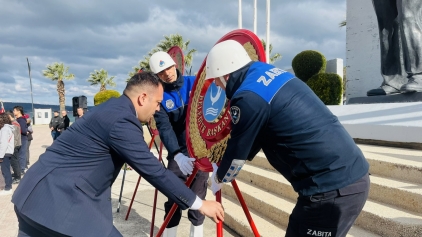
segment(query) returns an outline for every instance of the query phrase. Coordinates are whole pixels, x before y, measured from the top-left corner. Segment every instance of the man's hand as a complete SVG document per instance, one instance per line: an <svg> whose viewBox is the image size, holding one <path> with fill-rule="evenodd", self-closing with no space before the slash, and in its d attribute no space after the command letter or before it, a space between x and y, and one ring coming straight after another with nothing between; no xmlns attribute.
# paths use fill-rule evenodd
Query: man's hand
<svg viewBox="0 0 422 237"><path fill-rule="evenodd" d="M213 168L213 172L211 178L211 189L214 195L221 189L223 184L222 183L218 183L217 178L217 173L218 167L216 163L212 163Z"/></svg>
<svg viewBox="0 0 422 237"><path fill-rule="evenodd" d="M224 221L224 210L221 204L215 201L208 201L204 200L203 199L201 208L197 209L201 212L200 213L209 217L216 223L219 223L219 221Z"/></svg>
<svg viewBox="0 0 422 237"><path fill-rule="evenodd" d="M50 130L53 131L55 129L52 127L50 127Z"/></svg>
<svg viewBox="0 0 422 237"><path fill-rule="evenodd" d="M181 153L178 153L174 158L174 159L177 163L180 169L184 175L191 174L193 170L193 163L195 160L195 158L190 158Z"/></svg>

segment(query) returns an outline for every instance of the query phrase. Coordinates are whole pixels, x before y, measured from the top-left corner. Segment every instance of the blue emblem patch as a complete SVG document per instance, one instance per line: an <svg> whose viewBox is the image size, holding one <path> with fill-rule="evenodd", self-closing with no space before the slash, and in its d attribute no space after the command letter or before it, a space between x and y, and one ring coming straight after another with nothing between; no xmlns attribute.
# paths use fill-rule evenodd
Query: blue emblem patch
<svg viewBox="0 0 422 237"><path fill-rule="evenodd" d="M160 60L159 65L161 67L163 67L165 64L166 63L162 60Z"/></svg>
<svg viewBox="0 0 422 237"><path fill-rule="evenodd" d="M216 85L214 81L210 86L209 86L205 95L204 102L203 111L204 117L207 122L213 122L217 119L224 107L226 99L226 95L224 90Z"/></svg>

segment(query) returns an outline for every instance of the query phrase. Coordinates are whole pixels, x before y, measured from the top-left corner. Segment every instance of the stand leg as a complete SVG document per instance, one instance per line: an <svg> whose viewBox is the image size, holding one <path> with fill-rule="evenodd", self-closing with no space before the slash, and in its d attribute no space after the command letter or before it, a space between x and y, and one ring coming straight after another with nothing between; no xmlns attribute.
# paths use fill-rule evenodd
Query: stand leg
<svg viewBox="0 0 422 237"><path fill-rule="evenodd" d="M128 209L125 219L126 220L127 220L130 213L133 202L136 195L137 191L141 178L141 176L139 176L134 192L129 206Z"/></svg>
<svg viewBox="0 0 422 237"><path fill-rule="evenodd" d="M164 222L160 228L156 236L156 237L160 237L162 234L164 230L168 224L170 220L174 214L177 208L177 204L175 203L170 210L165 219ZM198 171L198 169L199 168L195 167L192 173L189 177L185 184L186 184L186 186L190 187L191 184Z"/></svg>
<svg viewBox="0 0 422 237"><path fill-rule="evenodd" d="M153 208L152 219L150 229L150 236L153 236L154 228L155 217L156 209L157 199L158 191L159 190L155 189L154 199Z"/></svg>
<svg viewBox="0 0 422 237"><path fill-rule="evenodd" d="M247 206L240 191L235 179L231 182L233 187L233 188L240 203L247 218L251 228L253 232L255 237L260 237L260 235L251 216Z"/></svg>
<svg viewBox="0 0 422 237"><path fill-rule="evenodd" d="M120 193L118 203L117 212L119 212L120 208L122 195L124 184L126 172L127 166L126 162L124 165L124 170L122 182Z"/></svg>
<svg viewBox="0 0 422 237"><path fill-rule="evenodd" d="M155 221L155 217L157 201L158 190L156 189L155 188L154 201L153 206L153 210L151 222L150 231L150 236L153 236L154 226ZM159 157L159 161L162 161L162 155L163 143L160 143Z"/></svg>
<svg viewBox="0 0 422 237"><path fill-rule="evenodd" d="M216 229L217 237L223 237L223 223L222 221L218 221L220 222L216 224ZM216 194L216 201L220 203L220 204L222 203L222 199L221 190L219 190Z"/></svg>
<svg viewBox="0 0 422 237"><path fill-rule="evenodd" d="M136 195L137 190L141 179L141 176L139 176L134 192L132 198L126 215L125 220L127 220L130 213L133 202ZM155 135L152 135L152 137L149 145L149 149L151 149L155 139Z"/></svg>

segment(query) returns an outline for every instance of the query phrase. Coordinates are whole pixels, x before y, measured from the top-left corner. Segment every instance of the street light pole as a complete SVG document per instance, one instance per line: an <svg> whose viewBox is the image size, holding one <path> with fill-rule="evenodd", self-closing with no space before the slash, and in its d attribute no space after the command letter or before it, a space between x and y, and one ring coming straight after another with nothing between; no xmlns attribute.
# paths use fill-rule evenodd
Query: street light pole
<svg viewBox="0 0 422 237"><path fill-rule="evenodd" d="M242 27L242 0L237 1L239 2L239 6L237 7L239 7L238 12L238 28L241 29Z"/></svg>
<svg viewBox="0 0 422 237"><path fill-rule="evenodd" d="M267 0L266 12L267 16L266 23L266 56L266 62L269 63L270 63L269 60L270 56L269 58L270 37L270 0Z"/></svg>
<svg viewBox="0 0 422 237"><path fill-rule="evenodd" d="M32 87L32 83L31 72L30 63L28 57L26 57L27 61L29 74L30 84L31 94L32 110L33 115L32 119L32 123L35 124L35 119L34 121L35 116L34 111L33 96Z"/></svg>
<svg viewBox="0 0 422 237"><path fill-rule="evenodd" d="M253 30L254 34L257 34L257 0L254 0L254 9L253 24Z"/></svg>

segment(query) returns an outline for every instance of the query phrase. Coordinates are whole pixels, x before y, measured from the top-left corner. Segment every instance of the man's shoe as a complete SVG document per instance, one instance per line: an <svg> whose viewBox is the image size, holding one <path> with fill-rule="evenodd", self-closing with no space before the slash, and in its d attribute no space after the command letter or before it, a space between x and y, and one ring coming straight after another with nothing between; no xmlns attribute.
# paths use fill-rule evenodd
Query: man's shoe
<svg viewBox="0 0 422 237"><path fill-rule="evenodd" d="M13 190L11 189L7 190L1 190L0 192L0 196L10 195L13 194Z"/></svg>
<svg viewBox="0 0 422 237"><path fill-rule="evenodd" d="M21 179L15 178L12 180L12 184L18 184L19 183Z"/></svg>
<svg viewBox="0 0 422 237"><path fill-rule="evenodd" d="M400 92L403 93L421 92L422 92L422 79L420 78L416 79L412 78L410 78L408 82L409 83L404 84L400 89Z"/></svg>
<svg viewBox="0 0 422 237"><path fill-rule="evenodd" d="M387 95L396 94L400 93L400 90L397 89L388 85L383 85L378 88L367 91L367 96L372 96Z"/></svg>

